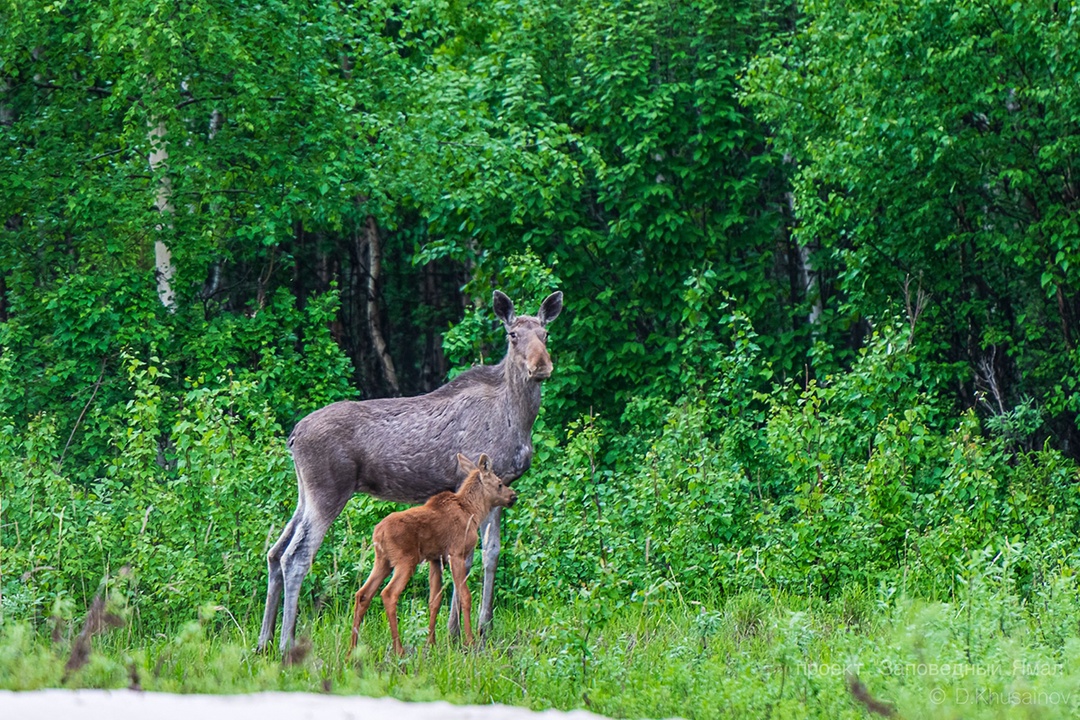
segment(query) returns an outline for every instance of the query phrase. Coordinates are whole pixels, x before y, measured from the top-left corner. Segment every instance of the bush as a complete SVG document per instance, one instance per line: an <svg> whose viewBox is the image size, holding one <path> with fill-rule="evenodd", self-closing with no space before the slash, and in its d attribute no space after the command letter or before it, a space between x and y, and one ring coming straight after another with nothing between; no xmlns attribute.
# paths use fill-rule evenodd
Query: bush
<svg viewBox="0 0 1080 720"><path fill-rule="evenodd" d="M1037 590L1044 570L1066 563L1077 546L1077 467L1056 451L1019 452L1007 436L983 434L973 412L952 420L921 383L916 360L906 347L903 327L883 326L848 372L800 387L788 382L763 394L721 375L697 386L673 404L643 397L626 409L623 426L589 415L570 425L560 445L524 480L523 501L508 515L513 547L508 583L514 594L556 594L618 581L627 597L668 582L685 597L702 599L762 590L851 599L856 588L879 587L941 599L950 597L967 562L976 554L1011 548L1010 580L1024 596ZM745 366L754 349L752 330L742 329L746 342L716 361L724 369Z"/></svg>
<svg viewBox="0 0 1080 720"><path fill-rule="evenodd" d="M681 382L669 399L660 394L638 397L617 420L587 414L560 429L538 422L535 468L519 482L523 501L507 514L501 582L503 597L585 602L567 627L587 628L627 604L646 603L659 594L696 602L783 595L841 601L846 624L865 623L867 592L950 600L976 557L1000 569L1001 579L1024 599L1055 598L1047 580L1073 565L1080 522L1076 465L1052 449L1025 451L1009 433L983 434L973 412L952 418L923 382L901 326L882 325L848 372L806 383L769 384L754 331L744 316L732 310L718 327L688 315ZM254 628L264 603L265 551L293 510L295 482L284 442L287 418L340 396L344 364L317 324L321 311L272 306L266 317L215 325L192 354L207 371L178 378L179 361L123 350L124 386L109 389L114 404L87 411L96 432L81 441L92 468L73 462L63 415L41 411L22 428L11 415L0 421L4 621L29 618L40 624L56 600L86 605L100 580L128 564L134 572L129 602L134 625L141 630L188 622L200 606L222 607L241 627ZM369 530L390 507L362 495L332 525L304 596L337 612L347 608L360 571L369 560ZM283 349L268 340L289 327L306 327L306 341ZM247 348L249 362L213 363L229 348ZM696 280L687 287L703 303L711 297Z"/></svg>

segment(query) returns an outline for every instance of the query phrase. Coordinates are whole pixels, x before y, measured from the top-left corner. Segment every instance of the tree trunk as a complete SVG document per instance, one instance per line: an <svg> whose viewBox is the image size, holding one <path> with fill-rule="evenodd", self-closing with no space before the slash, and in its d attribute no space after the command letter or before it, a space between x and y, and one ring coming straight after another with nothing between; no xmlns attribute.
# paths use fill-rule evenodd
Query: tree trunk
<svg viewBox="0 0 1080 720"><path fill-rule="evenodd" d="M442 351L441 334L435 332L430 324L425 331L425 344L422 383L422 390L426 392L430 391L441 385L446 376L445 357ZM431 307L436 317L441 316L442 298L437 282L437 260L426 264L423 268L424 290L424 303Z"/></svg>
<svg viewBox="0 0 1080 720"><path fill-rule="evenodd" d="M369 265L368 272L367 307L368 327L376 355L380 363L386 383L393 395L400 395L400 388L393 362L388 352L379 321L378 302L378 289L377 285L381 262L381 252L379 235L374 217L369 215L367 219L365 238L368 248Z"/></svg>
<svg viewBox="0 0 1080 720"><path fill-rule="evenodd" d="M806 299L812 303L811 309L807 320L815 337L819 331L819 325L823 311L821 291L818 285L819 279L813 267L810 248L806 245L796 244L796 262L800 288ZM795 218L794 195L790 192L785 194L787 209L790 218Z"/></svg>
<svg viewBox="0 0 1080 720"><path fill-rule="evenodd" d="M157 225L158 236L155 240L155 266L159 298L165 307L172 311L176 309L174 293L171 284L175 271L170 250L160 236L164 229L173 225L169 222ZM149 132L151 147L149 162L153 173L164 167L168 159L168 153L164 143L166 131L164 121L159 121ZM172 214L171 197L171 182L167 175L163 175L158 186L155 204L160 215Z"/></svg>
<svg viewBox="0 0 1080 720"><path fill-rule="evenodd" d="M1069 314L1066 302L1060 284L1056 284L1056 297L1061 325L1065 344L1068 350L1073 350L1073 345L1072 334L1069 319Z"/></svg>
<svg viewBox="0 0 1080 720"><path fill-rule="evenodd" d="M6 280L4 274L0 272L0 323L6 322L8 321L7 298L7 293Z"/></svg>

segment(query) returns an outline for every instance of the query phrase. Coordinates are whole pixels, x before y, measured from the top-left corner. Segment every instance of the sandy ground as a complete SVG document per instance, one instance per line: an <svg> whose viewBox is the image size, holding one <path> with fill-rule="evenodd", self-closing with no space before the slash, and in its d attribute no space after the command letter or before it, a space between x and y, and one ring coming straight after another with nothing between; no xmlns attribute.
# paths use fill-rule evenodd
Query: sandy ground
<svg viewBox="0 0 1080 720"><path fill-rule="evenodd" d="M458 706L444 702L409 703L394 699L276 692L229 696L207 695L183 695L122 690L54 690L28 692L0 691L0 720L367 720L526 720L593 720L602 717L585 711L562 712L554 710L539 712L504 705Z"/></svg>

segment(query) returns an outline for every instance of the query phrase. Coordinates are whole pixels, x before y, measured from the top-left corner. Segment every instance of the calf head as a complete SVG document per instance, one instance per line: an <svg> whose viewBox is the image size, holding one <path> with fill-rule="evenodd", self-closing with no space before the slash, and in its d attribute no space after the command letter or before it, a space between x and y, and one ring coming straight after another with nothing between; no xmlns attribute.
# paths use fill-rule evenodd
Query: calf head
<svg viewBox="0 0 1080 720"><path fill-rule="evenodd" d="M492 470L491 461L487 454L482 454L476 464L463 455L459 453L457 459L460 470L467 476L476 470L479 474L479 482L482 489L485 502L489 508L502 507L512 507L517 498L517 493L503 482Z"/></svg>

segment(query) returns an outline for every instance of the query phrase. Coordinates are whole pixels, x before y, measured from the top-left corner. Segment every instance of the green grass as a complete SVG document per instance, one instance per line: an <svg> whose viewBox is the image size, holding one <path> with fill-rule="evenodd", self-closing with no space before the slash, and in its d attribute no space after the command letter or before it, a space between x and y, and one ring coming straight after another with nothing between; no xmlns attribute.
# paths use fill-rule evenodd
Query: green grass
<svg viewBox="0 0 1080 720"><path fill-rule="evenodd" d="M236 622L225 612L203 611L203 619L158 635L124 628L97 636L89 663L65 679L64 666L71 649L71 626L54 642L45 626L36 631L27 623L7 623L0 631L0 687L21 690L49 687L127 687L134 669L144 690L233 694L263 690L297 690L472 703L498 702L535 708L584 708L613 717L680 717L865 718L869 714L849 690L847 676L857 675L872 696L895 707L902 718L1075 717L1080 709L1080 641L1075 594L1065 589L1025 605L1011 594L969 587L966 600L950 604L875 597L866 591L849 592L833 603L745 593L711 607L668 598L629 605L603 619L582 597L564 604L531 602L515 608L500 607L494 632L483 648L465 649L446 640L444 613L436 647L424 648L426 606L421 595L405 598L400 609L404 642L414 649L402 660L392 655L386 621L377 600L362 629L360 644L351 660L345 657L349 618L344 607L327 607L304 630L312 648L298 664L285 667L277 657L253 653L255 623Z"/></svg>

